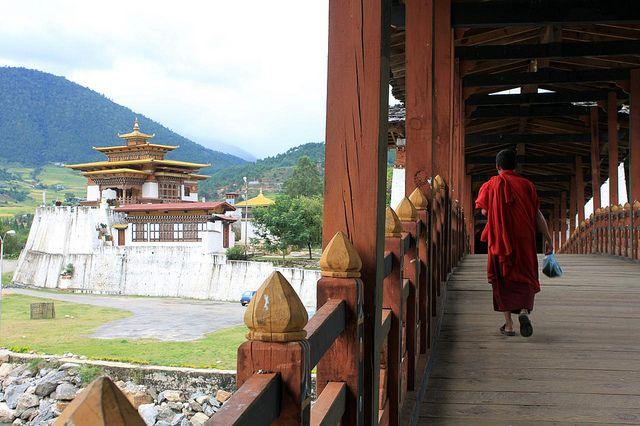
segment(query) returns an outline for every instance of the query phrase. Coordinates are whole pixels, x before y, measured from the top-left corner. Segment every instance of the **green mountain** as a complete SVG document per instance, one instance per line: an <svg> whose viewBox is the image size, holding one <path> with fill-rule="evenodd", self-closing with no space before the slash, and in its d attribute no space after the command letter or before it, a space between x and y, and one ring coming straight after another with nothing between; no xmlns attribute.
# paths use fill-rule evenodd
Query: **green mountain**
<svg viewBox="0 0 640 426"><path fill-rule="evenodd" d="M118 105L99 93L58 76L26 68L1 67L0 72L0 160L35 167L53 163L71 163L101 160L103 156L93 150L91 146L103 146L123 143L116 134L130 131L134 117L138 117L141 129L147 133L156 133L153 143L181 145L179 149L168 154L167 158L212 164L212 168L204 169L204 173L211 173L226 167L246 163L242 158L206 148L176 133L156 122L123 106Z"/></svg>
<svg viewBox="0 0 640 426"><path fill-rule="evenodd" d="M307 143L290 149L284 153L262 159L255 162L232 166L213 173L210 179L200 184L199 192L209 197L222 197L226 191L240 191L243 187L243 177L247 177L248 181L259 182L259 186L263 187L266 192L280 192L283 184L290 175L293 168L297 163L300 157L307 156L319 165L324 172L324 143Z"/></svg>

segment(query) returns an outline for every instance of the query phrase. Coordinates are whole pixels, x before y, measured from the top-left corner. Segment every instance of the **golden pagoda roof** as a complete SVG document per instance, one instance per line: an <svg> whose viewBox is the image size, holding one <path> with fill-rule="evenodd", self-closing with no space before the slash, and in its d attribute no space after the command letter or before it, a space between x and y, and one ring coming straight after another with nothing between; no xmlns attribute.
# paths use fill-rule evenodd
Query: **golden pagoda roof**
<svg viewBox="0 0 640 426"><path fill-rule="evenodd" d="M275 201L263 195L262 188L257 196L245 201L239 202L234 205L237 207L262 207L271 205L275 203Z"/></svg>
<svg viewBox="0 0 640 426"><path fill-rule="evenodd" d="M211 164L194 163L174 160L161 160L148 158L150 159L123 160L117 161L104 161L66 165L64 166L71 169L78 169L107 168L119 166L138 165L148 164L164 166L172 166L196 169L198 169L210 166Z"/></svg>
<svg viewBox="0 0 640 426"><path fill-rule="evenodd" d="M137 117L136 117L134 121L133 131L128 133L122 134L118 133L118 137L125 139L140 139L144 140L152 138L156 135L154 134L147 134L140 132L139 127L139 125Z"/></svg>
<svg viewBox="0 0 640 426"><path fill-rule="evenodd" d="M117 151L126 151L134 149L147 148L152 148L166 151L170 151L179 148L179 146L165 145L160 144L144 143L146 144L132 145L121 145L113 146L95 147L91 147L95 150L100 152Z"/></svg>
<svg viewBox="0 0 640 426"><path fill-rule="evenodd" d="M116 174L125 173L140 174L145 175L149 174L148 172L127 168L118 168L116 169L108 169L84 172L83 175L87 176L102 174Z"/></svg>

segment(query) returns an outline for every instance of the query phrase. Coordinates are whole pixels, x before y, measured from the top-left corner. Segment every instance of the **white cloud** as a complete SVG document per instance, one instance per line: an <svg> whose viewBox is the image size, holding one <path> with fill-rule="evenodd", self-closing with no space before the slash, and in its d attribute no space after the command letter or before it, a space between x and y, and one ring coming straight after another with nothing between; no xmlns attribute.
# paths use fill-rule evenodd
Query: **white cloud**
<svg viewBox="0 0 640 426"><path fill-rule="evenodd" d="M148 116L184 135L200 142L217 140L236 145L259 156L274 154L292 146L324 139L328 2L285 0L267 2L255 0L230 2L214 1L125 1L95 2L68 0L49 2L33 0L16 2L4 2L0 17L0 65L20 65L61 75L104 94L111 99Z"/></svg>

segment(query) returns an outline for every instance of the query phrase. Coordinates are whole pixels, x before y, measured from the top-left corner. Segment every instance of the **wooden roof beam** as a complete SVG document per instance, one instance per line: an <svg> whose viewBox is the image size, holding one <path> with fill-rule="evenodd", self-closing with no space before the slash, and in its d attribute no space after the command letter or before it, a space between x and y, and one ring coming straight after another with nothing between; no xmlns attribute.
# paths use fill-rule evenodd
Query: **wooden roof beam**
<svg viewBox="0 0 640 426"><path fill-rule="evenodd" d="M555 156L551 155L539 156L526 155L522 156L517 156L517 164L535 165L560 164L560 165L569 164L574 164L575 160L575 156L572 155L568 156ZM466 155L466 165L495 165L495 156L472 156ZM583 158L586 162L587 157Z"/></svg>
<svg viewBox="0 0 640 426"><path fill-rule="evenodd" d="M466 105L475 105L479 106L490 105L511 105L534 104L548 104L578 102L593 102L606 100L608 95L608 91L584 91L586 92L568 93L539 93L517 94L487 95L474 95L469 97L466 101ZM627 96L620 92L618 92L618 99L626 99Z"/></svg>
<svg viewBox="0 0 640 426"><path fill-rule="evenodd" d="M640 53L640 40L597 42L589 43L560 43L493 45L475 46L460 46L455 49L456 57L463 60L516 60L540 58L596 57L635 55Z"/></svg>
<svg viewBox="0 0 640 426"><path fill-rule="evenodd" d="M576 23L600 23L621 24L640 23L640 10L637 0L612 0L604 1L582 0L565 0L561 2L554 0L539 0L535 1L517 0L494 0L492 1L454 3L452 7L452 23L454 27L486 27L509 26L561 24Z"/></svg>
<svg viewBox="0 0 640 426"><path fill-rule="evenodd" d="M589 107L576 106L571 104L557 104L553 105L522 105L524 106L512 105L488 106L480 107L470 114L470 118L528 117L548 117L571 116L583 116L589 114Z"/></svg>
<svg viewBox="0 0 640 426"><path fill-rule="evenodd" d="M550 144L565 143L591 143L591 133L567 133L545 134L536 133L526 134L502 134L467 134L465 137L465 146L471 146L485 144L507 144L530 143L546 143ZM600 134L600 141L603 142L608 140L607 132ZM625 133L619 132L619 139L623 138Z"/></svg>
<svg viewBox="0 0 640 426"><path fill-rule="evenodd" d="M589 69L583 70L565 71L550 69L543 69L536 72L520 73L510 73L486 75L474 75L463 77L463 83L464 87L489 87L512 86L519 86L531 84L551 84L574 83L597 82L605 82L623 80L628 80L629 76L629 69L611 69L597 70Z"/></svg>

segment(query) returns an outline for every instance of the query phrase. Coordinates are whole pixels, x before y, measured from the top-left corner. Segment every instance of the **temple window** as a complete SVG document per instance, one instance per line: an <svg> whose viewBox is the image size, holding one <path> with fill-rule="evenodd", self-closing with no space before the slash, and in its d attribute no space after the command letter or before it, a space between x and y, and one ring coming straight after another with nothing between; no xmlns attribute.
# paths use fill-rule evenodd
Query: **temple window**
<svg viewBox="0 0 640 426"><path fill-rule="evenodd" d="M159 184L159 197L162 199L180 199L180 188L176 183L164 182Z"/></svg>
<svg viewBox="0 0 640 426"><path fill-rule="evenodd" d="M132 235L133 233L132 240L134 242L143 242L147 241L147 224L145 223L132 223Z"/></svg>

